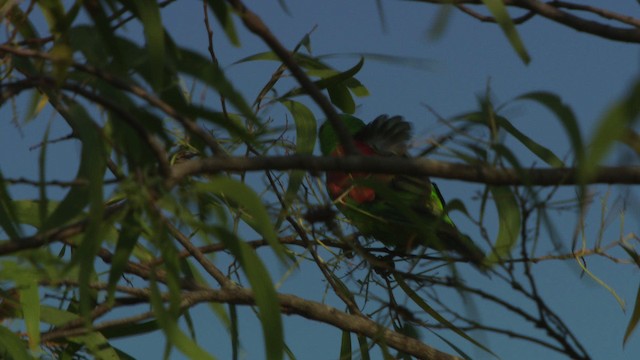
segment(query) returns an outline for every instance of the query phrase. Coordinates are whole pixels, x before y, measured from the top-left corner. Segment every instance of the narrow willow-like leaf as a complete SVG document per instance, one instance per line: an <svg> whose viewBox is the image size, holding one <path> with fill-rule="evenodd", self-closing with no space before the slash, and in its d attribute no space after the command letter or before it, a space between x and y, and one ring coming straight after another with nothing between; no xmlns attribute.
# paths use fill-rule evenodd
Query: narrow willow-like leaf
<svg viewBox="0 0 640 360"><path fill-rule="evenodd" d="M416 293L411 289L400 274L394 273L394 278L403 291L407 294L412 301L437 321L466 340L487 352L495 356L495 354L483 345L472 338L463 331L447 320L430 306Z"/></svg>
<svg viewBox="0 0 640 360"><path fill-rule="evenodd" d="M78 173L78 178L87 180L88 185L84 187L75 187L71 189L65 198L46 221L46 228L63 224L79 213L83 208L85 203L89 205L88 221L84 236L75 253L71 265L80 264L79 283L80 303L82 311L89 311L90 292L89 282L94 273L94 257L97 253L104 238L105 230L103 219L104 208L103 203L103 182L106 169L106 155L101 131L83 107L76 103L71 103L63 115L82 143L81 160ZM77 199L80 204L72 202Z"/></svg>
<svg viewBox="0 0 640 360"><path fill-rule="evenodd" d="M142 230L140 226L135 211L129 210L121 224L115 252L114 252L109 271L109 277L107 289L108 302L113 301L115 294L115 289L117 284L125 269L127 263L132 253Z"/></svg>
<svg viewBox="0 0 640 360"><path fill-rule="evenodd" d="M361 335L357 335L357 339L358 341L361 358L363 360L370 360L369 348L369 344L367 339L365 336Z"/></svg>
<svg viewBox="0 0 640 360"><path fill-rule="evenodd" d="M256 255L253 249L243 242L239 242L238 244L242 254L243 264L243 268L251 284L251 287L255 295L256 303L258 307L266 345L267 358L275 360L283 358L284 334L279 304L273 282L269 276L266 268Z"/></svg>
<svg viewBox="0 0 640 360"><path fill-rule="evenodd" d="M634 309L630 320L625 332L623 340L623 346L626 345L627 341L636 328L640 320L640 286L639 288L636 297Z"/></svg>
<svg viewBox="0 0 640 360"><path fill-rule="evenodd" d="M60 226L65 224L80 213L90 201L95 205L99 202L101 208L102 196L102 189L103 175L106 168L106 163L102 138L97 127L93 122L86 111L79 104L72 104L64 115L67 121L78 135L83 144L82 149L80 166L76 178L86 180L89 186L75 186L71 188L65 197L47 219L43 226L43 230L49 229L55 226Z"/></svg>
<svg viewBox="0 0 640 360"><path fill-rule="evenodd" d="M491 253L488 257L488 263L495 263L500 261L509 257L512 248L517 244L517 240L520 234L521 220L520 208L514 195L509 187L488 187L496 205L499 221L498 234Z"/></svg>
<svg viewBox="0 0 640 360"><path fill-rule="evenodd" d="M51 123L49 123L46 128L41 147L38 160L39 182L38 188L39 192L39 204L38 211L39 223L44 223L49 213L48 210L48 205L49 197L47 196L47 192L45 184L46 182L46 161L47 147L49 136L50 127Z"/></svg>
<svg viewBox="0 0 640 360"><path fill-rule="evenodd" d="M35 358L30 355L27 350L24 343L17 334L11 331L4 326L0 325L0 354L4 354L15 360L31 360Z"/></svg>
<svg viewBox="0 0 640 360"><path fill-rule="evenodd" d="M207 84L218 90L220 94L224 96L241 114L254 123L260 125L259 121L253 112L250 106L227 78L219 67L198 53L184 49L179 49L180 60L176 65L179 71L186 73Z"/></svg>
<svg viewBox="0 0 640 360"><path fill-rule="evenodd" d="M220 239L226 247L235 257L239 262L250 284L253 291L261 322L266 350L266 355L267 359L282 359L284 351L284 333L279 303L272 279L270 278L269 273L262 261L251 247L230 233L226 236L221 236Z"/></svg>
<svg viewBox="0 0 640 360"><path fill-rule="evenodd" d="M336 100L332 99L333 102L337 101L341 103L344 103L346 108L351 108L346 104L350 101L343 99L344 95L343 92L348 90L347 84L361 69L364 64L364 58L360 58L359 62L351 68L343 72L338 72L333 69L323 69L315 71L309 71L310 74L325 75L322 79L314 81L315 85L320 89L328 89L330 96L332 91L335 92ZM280 99L285 99L307 93L303 88L295 88L280 97ZM347 95L352 103L353 100L350 94Z"/></svg>
<svg viewBox="0 0 640 360"><path fill-rule="evenodd" d="M583 162L579 166L579 175L582 180L586 182L591 178L606 156L615 142L621 139L627 128L637 122L640 111L640 81L637 81L632 88L623 99L612 106L609 109L601 119L596 127Z"/></svg>
<svg viewBox="0 0 640 360"><path fill-rule="evenodd" d="M29 339L29 349L36 350L40 343L40 302L38 282L35 277L31 277L20 283L20 303L27 332Z"/></svg>
<svg viewBox="0 0 640 360"><path fill-rule="evenodd" d="M568 105L564 104L561 98L555 94L546 92L531 92L517 97L516 100L529 100L534 101L544 106L553 113L554 113L564 128L567 134L577 161L580 163L584 156L584 144L578 123L572 109Z"/></svg>
<svg viewBox="0 0 640 360"><path fill-rule="evenodd" d="M240 45L240 42L236 32L233 20L231 8L227 4L225 1L211 0L207 0L207 2L213 11L222 29L224 30L227 37L233 45L238 46Z"/></svg>
<svg viewBox="0 0 640 360"><path fill-rule="evenodd" d="M296 154L311 154L315 146L317 134L317 122L314 115L306 106L301 103L290 100L281 102L289 111L293 117L296 127ZM283 217L292 201L294 200L306 174L306 171L294 170L290 172L288 186L287 187L284 198L285 205L283 207L277 223L276 228L280 227Z"/></svg>
<svg viewBox="0 0 640 360"><path fill-rule="evenodd" d="M199 183L195 184L195 188L200 192L209 192L232 200L240 207L240 211L247 215L246 219L248 224L251 226L266 239L276 256L282 261L286 261L286 255L284 247L279 241L268 213L264 205L257 194L249 187L243 183L224 177L216 177L205 183Z"/></svg>
<svg viewBox="0 0 640 360"><path fill-rule="evenodd" d="M352 356L351 335L349 331L343 330L341 340L340 355L339 359L342 360L351 360Z"/></svg>
<svg viewBox="0 0 640 360"><path fill-rule="evenodd" d="M496 121L501 128L505 130L515 138L535 155L549 165L553 167L563 167L564 163L552 151L536 142L528 136L521 132L515 127L511 123L509 120L501 116L496 116Z"/></svg>
<svg viewBox="0 0 640 360"><path fill-rule="evenodd" d="M99 332L93 332L93 331L84 335L69 337L69 341L85 346L89 353L90 353L97 359L116 360L120 359L114 348L110 345L105 337ZM46 305L42 305L41 308L41 318L43 322L56 326L61 326L71 321L79 319L79 315L70 312Z"/></svg>
<svg viewBox="0 0 640 360"><path fill-rule="evenodd" d="M293 53L292 55L297 64L301 67L307 69L328 70L332 70L334 69L319 60L315 57L300 53ZM248 56L237 61L232 64L234 65L248 62L257 61L275 61L280 62L282 61L279 56L273 52L269 51L267 52L263 52Z"/></svg>
<svg viewBox="0 0 640 360"><path fill-rule="evenodd" d="M61 0L50 0L46 2L39 2L37 3L48 25L50 30L54 33L59 34L63 33L66 29L67 23L65 20L66 11Z"/></svg>
<svg viewBox="0 0 640 360"><path fill-rule="evenodd" d="M96 26L92 27L94 35L94 39L93 46L98 47L105 47L108 51L109 55L114 59L114 65L120 69L126 71L128 69L122 60L122 56L127 53L119 48L119 43L115 34L111 27L109 17L105 12L100 2L91 1L89 2L84 1L82 4Z"/></svg>
<svg viewBox="0 0 640 360"><path fill-rule="evenodd" d="M432 334L433 334L439 338L444 342L450 346L453 350L465 359L469 360L473 359L469 356L461 349L452 342L436 332L430 330Z"/></svg>
<svg viewBox="0 0 640 360"><path fill-rule="evenodd" d="M228 304L229 308L230 327L231 337L232 356L233 360L237 360L240 348L239 328L239 324L237 314L237 307L233 304Z"/></svg>
<svg viewBox="0 0 640 360"><path fill-rule="evenodd" d="M177 348L191 359L199 359L214 360L215 358L201 347L184 333L179 327L172 309L168 311L164 309L163 302L161 295L156 283L154 282L151 287L151 303L158 322L163 330L167 338L167 350L174 346Z"/></svg>
<svg viewBox="0 0 640 360"><path fill-rule="evenodd" d="M10 239L17 239L22 237L22 233L19 226L14 202L11 198L5 186L6 183L0 171L0 226L6 233Z"/></svg>
<svg viewBox="0 0 640 360"><path fill-rule="evenodd" d="M614 289L588 269L580 258L576 257L576 261L581 268L589 277L606 290L612 295L619 304L624 312L626 306L625 301L620 297Z"/></svg>
<svg viewBox="0 0 640 360"><path fill-rule="evenodd" d="M339 84L335 85L329 86L327 88L331 102L343 112L349 114L353 114L355 111L355 103L351 94L346 86Z"/></svg>
<svg viewBox="0 0 640 360"><path fill-rule="evenodd" d="M432 40L437 40L441 38L450 22L452 11L455 8L450 4L444 4L440 6L439 5L437 14L434 16L436 21L433 21L428 31L428 37Z"/></svg>
<svg viewBox="0 0 640 360"><path fill-rule="evenodd" d="M15 4L10 5L6 12L0 13L0 17L7 19L15 29L17 29L19 34L25 39L41 38L33 24L25 14L20 8L17 3L13 3Z"/></svg>
<svg viewBox="0 0 640 360"><path fill-rule="evenodd" d="M513 48L525 64L530 63L530 58L513 22L510 17L503 0L481 0L494 17L496 21L499 25Z"/></svg>

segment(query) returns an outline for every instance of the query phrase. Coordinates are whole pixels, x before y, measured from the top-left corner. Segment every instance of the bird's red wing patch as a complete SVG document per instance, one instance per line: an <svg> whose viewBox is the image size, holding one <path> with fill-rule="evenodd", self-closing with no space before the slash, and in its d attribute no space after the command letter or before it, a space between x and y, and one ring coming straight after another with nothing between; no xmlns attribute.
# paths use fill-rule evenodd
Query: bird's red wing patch
<svg viewBox="0 0 640 360"><path fill-rule="evenodd" d="M363 179L372 176L368 173L355 173L327 172L327 187L331 198L334 199L340 198L347 196L358 203L369 202L375 200L376 195L374 189L367 187L353 185L353 179ZM374 153L373 149L364 143L356 142L356 146L363 155L373 155ZM338 146L331 156L340 157L344 156L344 152L342 146Z"/></svg>

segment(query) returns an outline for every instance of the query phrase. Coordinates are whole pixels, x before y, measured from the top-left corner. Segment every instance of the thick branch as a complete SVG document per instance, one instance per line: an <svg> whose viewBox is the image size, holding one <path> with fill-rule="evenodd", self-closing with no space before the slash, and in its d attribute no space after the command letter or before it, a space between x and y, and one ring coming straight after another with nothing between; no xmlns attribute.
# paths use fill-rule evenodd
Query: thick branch
<svg viewBox="0 0 640 360"><path fill-rule="evenodd" d="M408 159L402 158L350 156L342 158L299 155L286 156L258 157L253 158L233 157L223 159L211 158L186 161L173 167L173 172L168 185L173 186L187 176L216 173L226 171L298 170L307 170L312 172L331 171L366 172L376 173L418 175L452 179L495 185L534 185L543 186L580 184L576 168L533 168L520 170L442 162L428 159ZM591 184L599 183L614 184L640 184L640 167L600 167L592 178L585 182Z"/></svg>

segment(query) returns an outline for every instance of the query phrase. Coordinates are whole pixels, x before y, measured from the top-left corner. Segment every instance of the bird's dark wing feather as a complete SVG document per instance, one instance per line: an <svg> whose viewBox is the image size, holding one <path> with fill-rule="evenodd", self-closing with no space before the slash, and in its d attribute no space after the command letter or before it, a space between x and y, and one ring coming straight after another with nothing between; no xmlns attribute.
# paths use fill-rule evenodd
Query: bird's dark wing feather
<svg viewBox="0 0 640 360"><path fill-rule="evenodd" d="M411 124L406 121L400 116L389 117L388 115L380 115L355 134L355 140L365 143L375 150L378 155L387 156L401 156L407 154L408 142L412 136Z"/></svg>

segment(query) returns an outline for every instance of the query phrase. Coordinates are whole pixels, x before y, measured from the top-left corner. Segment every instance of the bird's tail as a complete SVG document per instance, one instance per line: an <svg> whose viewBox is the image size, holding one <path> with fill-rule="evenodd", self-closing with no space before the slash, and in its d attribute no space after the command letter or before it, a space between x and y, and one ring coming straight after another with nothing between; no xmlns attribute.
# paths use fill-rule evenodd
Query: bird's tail
<svg viewBox="0 0 640 360"><path fill-rule="evenodd" d="M444 250L452 251L460 255L478 268L483 270L487 268L486 257L484 253L473 241L470 237L462 233L455 226L447 226L445 227L441 226L438 230L438 237L443 242L442 246Z"/></svg>

